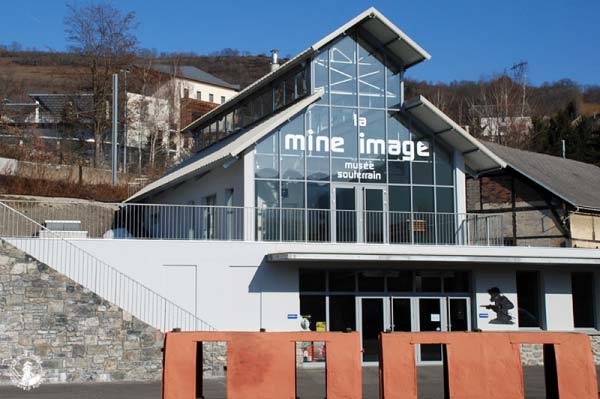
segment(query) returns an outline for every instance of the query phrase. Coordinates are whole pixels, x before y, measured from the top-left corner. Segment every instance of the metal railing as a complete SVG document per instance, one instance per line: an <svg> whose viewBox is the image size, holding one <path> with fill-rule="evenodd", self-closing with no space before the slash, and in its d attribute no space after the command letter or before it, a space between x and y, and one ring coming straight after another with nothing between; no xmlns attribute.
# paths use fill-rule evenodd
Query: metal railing
<svg viewBox="0 0 600 399"><path fill-rule="evenodd" d="M255 208L164 204L103 204L82 202L6 201L6 205L26 215L40 225L48 224L57 225L57 221L71 227L53 233L68 238L159 239L170 240L207 240L358 243L504 246L502 216L493 214L473 214L342 210L285 208ZM40 237L46 234L36 226L20 220L13 220L0 226L1 233L10 236Z"/></svg>
<svg viewBox="0 0 600 399"><path fill-rule="evenodd" d="M118 306L142 321L164 332L177 328L187 331L215 331L214 327L190 312L132 278L126 275L75 244L69 239L72 232L58 232L50 230L23 212L23 206L18 210L4 202L0 202L0 237L4 240L68 277L77 283L92 291L100 297ZM45 214L40 210L39 215L43 217L51 217L56 215ZM65 221L74 219L70 218L59 219ZM99 231L92 228L89 231ZM25 202L19 202L22 206Z"/></svg>

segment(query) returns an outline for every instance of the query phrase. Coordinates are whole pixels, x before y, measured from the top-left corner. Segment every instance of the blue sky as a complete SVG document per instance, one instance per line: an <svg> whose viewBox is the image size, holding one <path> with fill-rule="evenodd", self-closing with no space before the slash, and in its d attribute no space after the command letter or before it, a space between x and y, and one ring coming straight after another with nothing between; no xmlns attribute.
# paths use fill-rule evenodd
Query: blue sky
<svg viewBox="0 0 600 399"><path fill-rule="evenodd" d="M501 72L520 60L529 61L529 81L535 85L568 77L582 84L600 84L600 0L503 0L499 1L479 0L400 1L396 0L350 1L289 1L130 0L113 1L121 9L135 11L140 25L137 32L142 46L160 51L192 51L204 53L229 47L256 53L266 53L273 48L279 49L282 55L294 55L371 5L375 6L432 55L432 59L412 69L409 76L432 81L475 80ZM66 49L63 20L67 11L63 0L6 0L0 18L0 43L8 44L15 40L27 47L58 50Z"/></svg>

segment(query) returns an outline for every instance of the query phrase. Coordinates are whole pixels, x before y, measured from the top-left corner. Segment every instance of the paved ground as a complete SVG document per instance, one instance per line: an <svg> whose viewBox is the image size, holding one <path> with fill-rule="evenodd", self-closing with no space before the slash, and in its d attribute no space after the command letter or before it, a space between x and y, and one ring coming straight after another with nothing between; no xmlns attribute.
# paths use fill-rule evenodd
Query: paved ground
<svg viewBox="0 0 600 399"><path fill-rule="evenodd" d="M19 399L23 398L42 399L160 399L161 395L160 383L99 383L95 384L45 385L26 393L14 387L0 387L0 399ZM418 367L419 399L443 399L442 374L442 368L438 366ZM324 379L324 369L307 369L298 373L298 395L300 399L321 399L325 398ZM526 388L526 399L545 399L543 368L539 367L525 367L524 372ZM363 398L368 399L378 399L378 367L364 367L363 372ZM225 379L206 379L205 399L225 399Z"/></svg>

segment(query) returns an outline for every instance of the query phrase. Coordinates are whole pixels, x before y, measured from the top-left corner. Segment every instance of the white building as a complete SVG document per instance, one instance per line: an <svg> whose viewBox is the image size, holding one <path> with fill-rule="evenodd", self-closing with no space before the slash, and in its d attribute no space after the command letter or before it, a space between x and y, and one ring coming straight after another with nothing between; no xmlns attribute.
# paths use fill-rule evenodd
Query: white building
<svg viewBox="0 0 600 399"><path fill-rule="evenodd" d="M599 251L590 249L503 246L502 218L493 214L466 215L465 176L506 168L507 163L480 143L422 96L404 100L403 85L404 72L431 56L377 10L370 8L188 126L202 148L197 154L128 199L111 219L112 236L128 239L72 239L72 243L219 330L272 331L300 330L303 317L309 321L311 330L357 330L361 334L365 361L377 360L377 336L382 331L546 330L559 331L596 331L600 318L597 291L600 261ZM159 328L191 327L162 315L164 302L144 299L143 311L131 306L131 298L111 286L110 275L99 274L100 284L116 303ZM419 350L419 362L440 361L441 347L423 345ZM45 253L31 238L28 251L44 259Z"/></svg>
<svg viewBox="0 0 600 399"><path fill-rule="evenodd" d="M159 141L176 161L182 158L183 152L192 150L184 138L180 133L182 128L192 120L228 100L237 94L239 86L224 81L194 66L153 65L137 65L133 67L132 72L142 82L137 84L143 87L143 93L127 93L128 120L129 124L127 136L128 146L138 148L153 145L153 141Z"/></svg>

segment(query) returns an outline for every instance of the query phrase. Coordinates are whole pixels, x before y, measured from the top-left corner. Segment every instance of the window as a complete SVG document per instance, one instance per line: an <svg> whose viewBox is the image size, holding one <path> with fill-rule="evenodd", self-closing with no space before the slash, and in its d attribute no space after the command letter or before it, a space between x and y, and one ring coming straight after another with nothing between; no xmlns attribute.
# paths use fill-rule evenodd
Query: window
<svg viewBox="0 0 600 399"><path fill-rule="evenodd" d="M573 306L574 328L595 328L594 305L595 298L594 291L594 274L590 272L572 272L571 276L572 298Z"/></svg>
<svg viewBox="0 0 600 399"><path fill-rule="evenodd" d="M220 102L221 104L225 103L225 96L221 96L220 98Z"/></svg>
<svg viewBox="0 0 600 399"><path fill-rule="evenodd" d="M201 91L197 91L196 94L196 99L198 100L202 100L202 95Z"/></svg>
<svg viewBox="0 0 600 399"><path fill-rule="evenodd" d="M518 313L519 327L542 327L541 318L541 312L540 299L541 297L538 272L532 271L522 271L516 273L517 289Z"/></svg>
<svg viewBox="0 0 600 399"><path fill-rule="evenodd" d="M189 98L189 90L188 88L184 88L183 93L183 97L185 98Z"/></svg>
<svg viewBox="0 0 600 399"><path fill-rule="evenodd" d="M211 93L209 93L209 102L214 102L214 95Z"/></svg>

